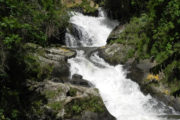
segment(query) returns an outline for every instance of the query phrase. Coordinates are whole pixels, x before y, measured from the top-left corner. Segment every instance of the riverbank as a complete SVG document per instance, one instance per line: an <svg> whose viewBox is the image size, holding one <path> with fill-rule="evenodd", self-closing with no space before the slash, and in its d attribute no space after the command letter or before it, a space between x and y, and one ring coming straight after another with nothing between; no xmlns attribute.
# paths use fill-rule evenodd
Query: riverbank
<svg viewBox="0 0 180 120"><path fill-rule="evenodd" d="M85 80L79 75L74 75L72 79L69 78L70 74L69 68L68 59L76 56L76 52L70 49L65 46L65 35L67 26L69 26L70 11L78 11L90 15L97 16L98 4L91 0L61 1L45 1L41 0L37 1L19 1L15 0L13 1L0 1L0 51L0 119L5 120L25 119L28 120L36 119L41 120L72 119L93 120L100 119L111 120L115 118L109 114L109 113L105 107L97 89L94 88Z"/></svg>
<svg viewBox="0 0 180 120"><path fill-rule="evenodd" d="M136 45L131 43L133 41L129 41L125 39L124 40L125 42L120 43L112 42L112 41L118 40L121 35L121 33L125 30L127 25L120 25L114 29L108 38L109 44L99 49L99 55L106 61L112 65L123 64L124 68L128 71L127 76L127 78L129 78L136 82L140 85L141 90L145 95L150 94L155 98L174 108L176 109L174 110L180 111L180 97L172 93L174 92L172 87L171 87L167 85L169 84L162 79L165 79L164 71L162 71L157 74L153 74L151 70L153 68L157 66L158 64L157 62L152 60L154 58L144 59L138 59L138 56L136 51L135 51L137 46ZM124 31L127 32L127 31L128 30ZM176 83L173 84L176 85Z"/></svg>

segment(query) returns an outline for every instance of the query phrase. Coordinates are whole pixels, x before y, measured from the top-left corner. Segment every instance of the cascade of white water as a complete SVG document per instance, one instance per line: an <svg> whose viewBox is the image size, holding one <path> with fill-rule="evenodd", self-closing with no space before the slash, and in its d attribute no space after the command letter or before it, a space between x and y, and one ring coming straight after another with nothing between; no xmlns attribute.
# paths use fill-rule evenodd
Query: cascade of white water
<svg viewBox="0 0 180 120"><path fill-rule="evenodd" d="M93 53L90 58L90 60L85 57L85 53L81 50L77 50L77 56L74 58L68 60L71 66L70 69L71 75L75 74L79 74L83 76L83 78L91 82L95 87L99 89L100 94L109 112L119 120L162 120L157 116L161 115L165 115L169 112L173 113L174 112L172 108L168 107L162 103L158 102L149 95L145 96L140 90L138 84L129 79L126 78L126 73L123 69L122 65L112 66L107 63L96 54L98 53ZM82 36L86 34L81 32L82 37L78 39L73 36L68 32L66 40L69 47L78 47L78 40L81 40L81 47L97 47L106 45L106 40L110 33L117 24L118 26L118 22L108 19L101 10L99 17L95 17L85 16L80 13L76 13L71 18L70 22L78 26L82 30L89 34L86 36ZM90 45L88 41L88 40L91 40ZM104 67L98 67L102 65ZM87 38L88 35L88 39Z"/></svg>
<svg viewBox="0 0 180 120"><path fill-rule="evenodd" d="M115 28L118 24L118 22L117 21L113 21L105 17L105 13L101 11L99 15L100 15L99 17L95 17L85 16L83 14L79 13L71 13L75 15L71 17L70 22L71 23L76 25L76 31L78 31L81 29L79 28L84 29L80 32L81 34L82 37L78 38L74 36L70 35L70 33L66 33L66 42L67 46L72 47L78 47L78 44L76 43L80 43L80 46L87 47L98 47L106 45L106 41L109 35L113 28ZM88 35L86 34L87 32L88 34ZM79 32L75 32L78 33L79 33Z"/></svg>

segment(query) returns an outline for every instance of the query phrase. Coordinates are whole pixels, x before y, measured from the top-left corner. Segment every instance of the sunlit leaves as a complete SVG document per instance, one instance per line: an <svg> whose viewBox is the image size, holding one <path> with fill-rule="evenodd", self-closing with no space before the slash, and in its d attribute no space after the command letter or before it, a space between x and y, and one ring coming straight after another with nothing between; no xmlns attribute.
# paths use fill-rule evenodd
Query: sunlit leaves
<svg viewBox="0 0 180 120"><path fill-rule="evenodd" d="M14 45L19 44L20 44L21 40L21 38L17 35L13 34L4 38L3 42L7 47L7 48L11 49Z"/></svg>

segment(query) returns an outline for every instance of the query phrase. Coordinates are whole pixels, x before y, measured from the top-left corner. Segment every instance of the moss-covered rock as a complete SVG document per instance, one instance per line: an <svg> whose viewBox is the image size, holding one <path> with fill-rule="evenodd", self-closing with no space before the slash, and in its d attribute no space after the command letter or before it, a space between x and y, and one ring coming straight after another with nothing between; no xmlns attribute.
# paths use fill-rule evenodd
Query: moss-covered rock
<svg viewBox="0 0 180 120"><path fill-rule="evenodd" d="M113 65L120 64L127 64L132 63L135 58L135 57L131 55L133 54L134 56L133 52L134 54L134 46L129 45L117 44L111 44L113 45L108 45L99 49L99 53L100 57L101 57L108 62Z"/></svg>
<svg viewBox="0 0 180 120"><path fill-rule="evenodd" d="M47 103L45 104L44 105L45 108L52 112L56 117L56 119L68 119L87 120L84 118L88 118L88 120L102 119L103 120L114 120L114 118L110 115L105 107L103 102L99 94L97 89L78 86L72 85L70 84L56 83L49 81L45 81L44 84L43 91L42 89L41 94L45 95L47 100Z"/></svg>
<svg viewBox="0 0 180 120"><path fill-rule="evenodd" d="M76 54L76 52L67 48L63 47L56 47L44 48L36 44L30 43L29 43L25 45L24 48L27 52L25 59L28 66L27 68L32 70L27 70L33 72L32 74L37 74L37 77L34 78L38 79L37 78L42 80L44 79L48 79L49 77L54 78L60 79L64 81L66 81L68 78L70 73L69 72L69 64L67 63L67 59L75 56Z"/></svg>

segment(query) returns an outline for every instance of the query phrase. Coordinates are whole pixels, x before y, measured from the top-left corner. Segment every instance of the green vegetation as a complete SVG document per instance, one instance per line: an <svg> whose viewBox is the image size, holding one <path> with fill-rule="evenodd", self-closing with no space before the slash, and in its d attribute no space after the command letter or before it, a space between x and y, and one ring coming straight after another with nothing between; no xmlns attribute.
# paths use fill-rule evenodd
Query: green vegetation
<svg viewBox="0 0 180 120"><path fill-rule="evenodd" d="M0 36L1 34L2 43L9 48L12 48L12 46L17 45L21 43L30 42L37 43L43 45L48 45L46 44L53 42L53 37L54 39L59 36L58 35L63 33L65 28L68 23L68 16L66 13L65 8L61 5L61 1L57 0L51 1L52 0L44 1L46 0L33 1L3 0L1 0L0 3L1 4L0 11L1 11L0 15L0 31L1 29Z"/></svg>
<svg viewBox="0 0 180 120"><path fill-rule="evenodd" d="M49 65L44 65L40 63L38 58L32 54L36 51L43 55L43 50L38 49L38 46L46 47L52 44L64 44L65 30L68 24L69 16L67 13L69 9L62 5L60 0L0 0L0 120L21 120L38 119L46 112L41 108L43 104L47 104L47 99L57 97L55 96L61 92L61 88L56 91L46 91L45 95L42 95L29 87L28 81L40 82L49 77L52 71L52 67ZM121 34L116 40L111 41L111 43L117 42L129 46L133 46L127 53L127 58L135 56L138 59L151 59L156 61L157 65L150 71L155 74L162 72L164 73L164 79L159 81L171 88L171 94L176 93L180 90L180 85L178 85L180 81L180 34L179 30L180 26L180 0L100 0L95 0L98 4L104 5L108 12L109 16L118 19L123 22L128 21L125 26L125 30ZM66 116L70 118L74 115L80 115L85 109L93 112L104 112L104 106L102 101L99 97L91 96L84 99L74 99L65 106ZM93 13L97 10L96 4L89 2L86 0L81 0L83 2L72 7L82 8L84 12L88 14ZM48 105L55 110L61 110L63 105L62 102L52 102ZM76 96L77 90L72 87L69 91L69 96Z"/></svg>
<svg viewBox="0 0 180 120"><path fill-rule="evenodd" d="M135 14L129 15L131 19L130 18L130 22L125 25L125 29L121 35L116 40L112 40L111 43L117 42L126 45L131 45L135 46L133 50L131 51L135 51L134 56L131 55L132 53L127 57L136 57L136 59L144 59L148 58L149 59L157 61L157 65L153 68L151 70L152 73L157 74L160 72L164 72L164 77L162 81L162 83L169 87L170 87L172 93L176 91L180 90L180 85L178 85L180 81L180 75L179 77L180 69L180 34L179 30L180 26L180 1L178 0L168 0L170 1L162 0L148 0L150 1L140 3L146 8L141 10L141 7L139 8L141 15L139 16L139 12L135 11L134 10ZM137 16L133 16L138 12Z"/></svg>
<svg viewBox="0 0 180 120"><path fill-rule="evenodd" d="M146 34L143 32L148 31L147 27L148 21L147 17L149 17L145 14L142 14L141 17L137 18L139 17L133 17L128 24L125 25L125 29L118 37L115 41L119 43L126 45L137 45L139 41L146 40L147 38ZM113 42L114 42L114 41L110 41Z"/></svg>
<svg viewBox="0 0 180 120"><path fill-rule="evenodd" d="M100 97L96 96L91 96L84 98L74 99L69 103L65 105L65 113L66 111L65 117L68 118L73 118L71 117L82 115L80 114L84 111L89 111L99 113L101 113L105 111L105 108L103 103Z"/></svg>
<svg viewBox="0 0 180 120"><path fill-rule="evenodd" d="M48 77L52 71L51 65L44 65L40 64L38 58L34 57L32 49L29 53L26 43L33 43L38 44L44 47L54 43L59 44L64 44L64 39L65 29L68 24L69 15L67 13L68 10L62 5L60 0L39 0L35 1L29 0L0 0L0 110L0 119L6 120L6 119L10 120L31 119L38 119L38 111L41 111L40 106L46 103L46 97L32 90L28 86L28 81L41 81ZM33 50L37 50L36 48Z"/></svg>
<svg viewBox="0 0 180 120"><path fill-rule="evenodd" d="M97 9L94 2L92 3L95 5L91 5L91 2L93 1L82 0L82 2L79 7L81 7L82 8L84 13L88 14L93 13L96 11L97 11Z"/></svg>
<svg viewBox="0 0 180 120"><path fill-rule="evenodd" d="M54 110L57 111L61 110L63 107L62 102L58 101L54 102L53 102L47 105L50 107Z"/></svg>
<svg viewBox="0 0 180 120"><path fill-rule="evenodd" d="M52 99L56 97L57 95L58 97L58 94L62 92L62 88L57 88L59 89L51 90L47 90L45 91L45 95L48 99Z"/></svg>
<svg viewBox="0 0 180 120"><path fill-rule="evenodd" d="M71 97L76 96L78 90L75 88L70 88L70 90L68 92L69 96L73 96Z"/></svg>
<svg viewBox="0 0 180 120"><path fill-rule="evenodd" d="M65 43L64 39L66 30L70 16L69 17L68 11L72 8L68 8L66 1L58 0L17 0L0 0L0 119L5 120L20 120L39 119L44 113L45 115L45 110L41 108L44 104L47 104L47 99L52 98L56 96L55 94L60 92L60 88L57 92L51 91L46 92L46 94L42 95L35 90L29 83L34 82L41 82L45 79L49 78L51 74L52 70L52 66L44 63L40 63L39 59L34 53L44 56L44 51L43 47L47 47L53 44L59 44L64 45ZM71 7L83 8L84 13L91 13L97 10L95 2L84 0L81 3ZM54 109L58 109L61 105L58 103L50 104ZM73 90L71 90L69 94L73 96L77 93Z"/></svg>
<svg viewBox="0 0 180 120"><path fill-rule="evenodd" d="M146 5L149 0L104 0L105 2L104 1L105 5L105 9L106 8L109 15L111 17L121 20L121 22L125 22L131 18L132 16L136 15L140 15L141 11L146 11Z"/></svg>

